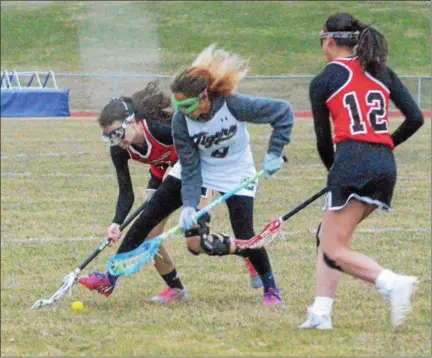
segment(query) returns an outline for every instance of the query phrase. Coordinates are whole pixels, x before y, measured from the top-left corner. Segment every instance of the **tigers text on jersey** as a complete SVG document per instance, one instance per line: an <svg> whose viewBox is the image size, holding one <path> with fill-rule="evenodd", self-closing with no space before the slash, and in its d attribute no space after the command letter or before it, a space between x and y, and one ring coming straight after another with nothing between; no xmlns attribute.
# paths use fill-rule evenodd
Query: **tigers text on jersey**
<svg viewBox="0 0 432 358"><path fill-rule="evenodd" d="M179 111L174 113L172 133L180 164L175 165L170 174L182 179L182 199L185 206L198 207L201 186L208 184L208 188L224 192L231 190L245 179L255 175L254 165L251 150L249 146L249 135L245 123L266 124L272 125L273 130L269 140L268 152L281 156L285 145L289 143L292 129L294 116L290 105L285 101L267 98L253 97L237 93L233 93L227 96L217 95L211 98L211 109L204 119L192 120ZM254 195L255 188L251 188L248 192L239 191L237 195Z"/></svg>
<svg viewBox="0 0 432 358"><path fill-rule="evenodd" d="M198 148L200 156L202 183L204 187L222 192L227 192L244 180L256 174L253 157L249 143L249 134L246 123L237 120L229 110L225 101L220 109L216 112L210 120L206 122L195 121L187 117L185 118L188 132L194 143ZM238 193L240 195L254 196L256 186L253 187L245 189ZM181 168L178 162L169 174L179 178Z"/></svg>
<svg viewBox="0 0 432 358"><path fill-rule="evenodd" d="M151 165L150 171L156 179L162 180L167 168L177 162L178 158L174 145L166 145L157 140L151 133L145 120L139 122L143 131L147 147L147 151L146 154L142 154L132 146L128 146L127 150L131 159L147 164Z"/></svg>
<svg viewBox="0 0 432 358"><path fill-rule="evenodd" d="M390 98L390 90L381 82L368 73L364 72L358 59L354 58L340 58L330 63L340 65L350 72L347 81L334 93L326 100L334 125L334 142L337 143L348 139L373 143L385 144L393 148L394 146L388 127L388 110Z"/></svg>

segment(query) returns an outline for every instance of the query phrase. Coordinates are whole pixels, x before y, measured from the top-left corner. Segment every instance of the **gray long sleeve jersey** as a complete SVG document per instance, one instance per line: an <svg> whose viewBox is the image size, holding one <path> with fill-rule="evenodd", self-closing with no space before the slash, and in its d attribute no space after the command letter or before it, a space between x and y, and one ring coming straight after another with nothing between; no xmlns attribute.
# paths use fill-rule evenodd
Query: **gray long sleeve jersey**
<svg viewBox="0 0 432 358"><path fill-rule="evenodd" d="M240 94L232 94L225 97L217 97L213 99L211 112L209 118L212 118L221 108L226 101L228 111L239 121L248 122L258 124L272 124L273 130L270 139L268 151L281 157L284 146L289 143L293 126L294 116L291 106L285 101L266 98L251 97ZM178 111L174 113L173 124L173 135L175 147L177 151L182 169L181 175L182 179L182 195L183 205L197 208L199 203L202 183L199 148L189 134L186 119L184 114Z"/></svg>

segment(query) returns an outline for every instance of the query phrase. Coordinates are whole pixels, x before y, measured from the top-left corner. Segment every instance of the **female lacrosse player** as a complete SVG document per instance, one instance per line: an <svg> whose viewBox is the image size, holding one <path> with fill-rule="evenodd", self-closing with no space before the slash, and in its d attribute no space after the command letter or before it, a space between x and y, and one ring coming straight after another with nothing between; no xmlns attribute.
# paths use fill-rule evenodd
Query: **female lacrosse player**
<svg viewBox="0 0 432 358"><path fill-rule="evenodd" d="M272 273L270 262L265 249L249 249L238 250L229 237L222 234L210 234L208 224L208 216L195 225L194 216L199 201L200 193L203 188L226 192L237 186L244 180L255 175L255 169L249 142L249 136L245 122L268 123L274 126L268 153L265 158L264 167L267 178L280 168L283 161L281 155L284 146L289 143L293 122L293 113L288 103L272 99L254 98L232 93L235 86L246 73L247 65L241 58L210 46L199 55L193 66L177 76L171 86L173 93L173 103L177 109L173 121L173 131L174 141L182 167L178 161L156 191L147 205L126 234L117 253L128 252L138 247L145 239L152 228L183 205L185 206L180 219L180 224L184 229L189 251L197 255L201 253L220 256L234 254L249 258L259 274L264 286L264 305L269 306L281 304L281 298ZM227 200L232 227L236 238L245 240L253 237L253 199L257 185L250 185Z"/></svg>
<svg viewBox="0 0 432 358"><path fill-rule="evenodd" d="M144 90L137 92L130 97L124 97L111 100L103 109L98 119L99 124L103 130L102 138L110 144L110 153L112 161L116 170L119 190L115 214L107 234L111 240L116 241L121 235L119 227L129 213L134 201L134 195L128 163L130 159L149 165L149 180L144 195L146 201L158 187L162 181L167 168L177 162L177 154L173 145L171 130L172 111L170 109L170 98L163 93L155 82L150 82ZM155 259L155 267L166 283L168 287L154 297L153 301L166 303L170 301L187 299L187 290L183 285L176 271L173 261L166 249L162 245L159 254ZM110 296L114 289L115 279L107 274L95 273L87 277L80 277L79 282L91 290L96 290L105 296ZM164 220L149 233L150 237L160 234L163 230L166 220Z"/></svg>
<svg viewBox="0 0 432 358"><path fill-rule="evenodd" d="M349 249L353 233L357 225L377 208L389 211L396 179L396 166L392 150L414 134L423 124L422 113L395 73L385 65L388 49L385 37L373 28L362 23L348 13L338 13L329 17L320 36L323 52L329 63L321 73L313 79L309 88L319 155L329 172L327 183L329 190L321 223L317 234L318 246L316 281L317 285L315 302L309 310L308 319L300 328L332 329L331 310L338 281L342 272L376 285L379 292L391 302L392 322L394 326L402 325L406 313L411 310L411 296L417 282L417 277L404 276L383 268L372 259ZM388 113L389 99L397 106L406 118L393 134L389 134ZM330 114L334 125L334 138L332 143ZM333 141L337 145L334 153Z"/></svg>
<svg viewBox="0 0 432 358"><path fill-rule="evenodd" d="M150 178L144 194L146 200L151 196L161 183L168 167L177 162L177 156L173 143L171 128L172 111L170 98L161 91L156 82L150 82L144 90L135 93L131 98L125 97L113 100L104 107L98 119L99 124L103 129L103 139L110 143L110 154L117 174L119 193L113 222L108 229L108 236L113 241L117 241L120 237L120 224L124 221L134 202L134 196L128 163L129 159L150 165L149 174ZM166 303L187 298L187 290L182 284L176 271L172 260L165 248L161 246L158 254L155 258L155 267L166 283L169 286L153 298L154 302ZM87 277L80 277L79 282L91 290L95 289L105 296L110 296L115 286L115 278L107 274L95 273ZM260 288L260 278L250 262L245 262L251 277L252 286ZM163 230L167 220L165 218L148 233L148 237L158 236ZM211 200L211 192L207 190L202 201Z"/></svg>
<svg viewBox="0 0 432 358"><path fill-rule="evenodd" d="M264 168L267 178L281 168L283 161L281 156L284 146L289 143L293 122L293 114L289 104L283 101L263 98L255 98L233 93L234 88L247 73L248 65L242 58L211 45L200 54L192 65L177 76L170 87L173 93L172 101L176 110L173 121L173 137L179 160L169 175L182 180L181 196L184 208L181 214L179 225L192 232L186 237L198 233L194 229L198 223L193 219L198 205L201 186L224 193L230 191L248 177L256 174L250 144L246 122L271 124L273 128L268 151L264 161ZM227 200L227 204L232 228L236 238L246 240L254 236L253 221L253 207L256 184L242 190ZM257 250L246 250L239 253L249 257L258 272L264 285L264 304L268 306L280 304L281 298L272 273L271 266L266 250L262 248ZM218 255L225 254L229 245L227 239L209 235L207 231L198 243L190 241L189 247L192 251Z"/></svg>

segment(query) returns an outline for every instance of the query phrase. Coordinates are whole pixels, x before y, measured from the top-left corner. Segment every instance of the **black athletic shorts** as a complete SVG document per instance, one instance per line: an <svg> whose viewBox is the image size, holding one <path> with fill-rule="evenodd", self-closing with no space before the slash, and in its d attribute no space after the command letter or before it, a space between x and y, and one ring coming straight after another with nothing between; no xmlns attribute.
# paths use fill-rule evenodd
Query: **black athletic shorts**
<svg viewBox="0 0 432 358"><path fill-rule="evenodd" d="M340 210L347 204L350 199L354 198L367 204L374 205L387 211L391 210L391 202L396 181L396 165L393 154L392 149L385 145L347 140L337 144L336 152L334 162L328 174L327 185L329 190L324 208L330 210Z"/></svg>

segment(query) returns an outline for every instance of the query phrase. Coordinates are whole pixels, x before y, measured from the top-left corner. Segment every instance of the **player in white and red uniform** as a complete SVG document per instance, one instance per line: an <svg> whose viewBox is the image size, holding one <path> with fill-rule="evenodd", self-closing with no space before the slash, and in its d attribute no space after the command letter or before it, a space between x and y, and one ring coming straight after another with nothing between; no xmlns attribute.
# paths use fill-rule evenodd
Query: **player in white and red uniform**
<svg viewBox="0 0 432 358"><path fill-rule="evenodd" d="M370 26L364 25L348 13L339 13L329 17L320 35L323 51L329 63L323 71L310 84L310 97L313 113L318 151L325 166L329 170L327 182L328 192L322 220L317 232L317 243L318 247L316 280L317 284L315 302L309 310L308 319L300 328L332 329L331 312L337 285L342 272L376 285L379 292L391 302L393 326L397 326L403 323L406 313L411 310L411 297L417 281L415 277L401 275L383 268L372 259L349 249L352 236L358 224L377 208L389 210L396 181L396 165L392 150L413 135L423 124L422 113L406 88L392 70L385 65L387 53L387 43L384 37ZM406 118L396 131L390 134L388 124L388 108L390 99ZM332 140L330 117L333 123L334 135Z"/></svg>

